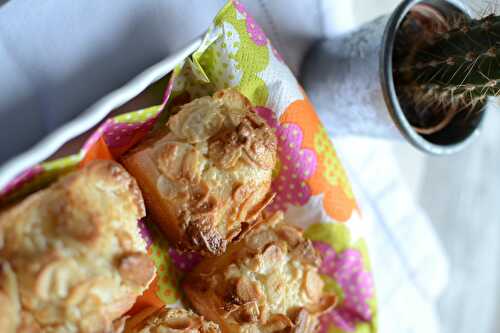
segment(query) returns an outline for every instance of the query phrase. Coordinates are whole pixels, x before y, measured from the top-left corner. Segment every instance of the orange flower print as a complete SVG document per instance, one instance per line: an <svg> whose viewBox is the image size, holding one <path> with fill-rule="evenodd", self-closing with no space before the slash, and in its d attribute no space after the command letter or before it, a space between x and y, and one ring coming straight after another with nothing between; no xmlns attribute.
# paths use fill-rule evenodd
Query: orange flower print
<svg viewBox="0 0 500 333"><path fill-rule="evenodd" d="M295 123L287 122L278 123L272 110L264 107L256 107L255 112L265 119L270 127L274 129L278 142L279 167L271 185L272 191L277 194L272 203L268 208L271 211L281 210L286 211L289 205L298 206L303 206L309 201L311 194L311 190L305 181L315 172L317 163L316 153L311 149L302 147L303 132L301 127Z"/></svg>
<svg viewBox="0 0 500 333"><path fill-rule="evenodd" d="M325 130L316 114L312 105L306 97L304 100L299 100L292 103L281 117L279 122L293 122L298 124L303 130L304 135L302 146L313 149L317 154L317 167L315 172L306 182L309 186L311 190L311 195L318 195L323 193L323 207L327 214L334 219L340 222L345 222L351 217L352 213L357 207L347 176L341 164Z"/></svg>

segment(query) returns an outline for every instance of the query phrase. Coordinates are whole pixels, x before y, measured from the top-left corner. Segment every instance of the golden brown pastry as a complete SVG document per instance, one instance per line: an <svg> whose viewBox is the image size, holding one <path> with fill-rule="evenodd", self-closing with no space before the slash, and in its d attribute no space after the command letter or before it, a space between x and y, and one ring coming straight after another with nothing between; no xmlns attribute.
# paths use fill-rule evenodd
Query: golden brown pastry
<svg viewBox="0 0 500 333"><path fill-rule="evenodd" d="M21 311L20 306L17 283L14 272L8 262L2 261L0 264L0 332L10 333L15 332L20 322Z"/></svg>
<svg viewBox="0 0 500 333"><path fill-rule="evenodd" d="M1 332L14 332L12 327L17 327L17 332L109 332L113 330L112 322L128 310L154 277L155 269L151 260L147 257L145 243L139 233L137 222L145 213L142 197L135 181L118 163L109 161L94 161L82 169L66 175L48 188L35 193L0 215L0 305L2 309L0 317ZM12 314L2 314L7 308Z"/></svg>
<svg viewBox="0 0 500 333"><path fill-rule="evenodd" d="M172 243L182 250L193 250L208 254L220 255L225 251L226 245L246 227L254 221L260 212L272 198L269 192L272 171L276 161L276 137L271 129L262 118L252 111L249 101L234 89L218 91L213 97L208 96L200 98L182 106L179 112L171 116L163 132L146 141L124 157L122 161L126 168L137 180L143 192L148 210Z"/></svg>
<svg viewBox="0 0 500 333"><path fill-rule="evenodd" d="M218 325L210 321L208 321L189 310L181 308L170 308L164 307L159 309L153 308L147 308L131 318L127 320L124 333L221 333Z"/></svg>
<svg viewBox="0 0 500 333"><path fill-rule="evenodd" d="M317 271L321 260L310 241L303 238L301 230L282 221L282 213L280 212L267 219L263 219L240 241L232 243L225 254L219 257L206 258L189 274L183 283L184 290L194 309L207 318L219 324L223 333L242 332L314 332L318 323L318 315L332 307L336 301L336 296L323 294L323 283Z"/></svg>

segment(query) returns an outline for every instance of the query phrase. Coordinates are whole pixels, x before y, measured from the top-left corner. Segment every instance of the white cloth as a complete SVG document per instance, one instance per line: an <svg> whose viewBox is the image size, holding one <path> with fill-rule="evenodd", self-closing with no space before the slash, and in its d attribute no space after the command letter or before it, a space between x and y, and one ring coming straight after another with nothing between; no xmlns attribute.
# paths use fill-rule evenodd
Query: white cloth
<svg viewBox="0 0 500 333"><path fill-rule="evenodd" d="M366 232L378 295L379 319L379 332L424 332L428 333L441 332L436 306L440 295L448 281L448 263L441 245L426 214L415 201L398 166L390 142L383 140L349 137L344 137L334 141L340 158L347 170L363 214L363 220L366 224Z"/></svg>
<svg viewBox="0 0 500 333"><path fill-rule="evenodd" d="M0 162L24 150L48 133L73 117L104 95L122 85L139 72L180 47L204 31L224 0L172 0L166 1L154 0L88 1L25 0L0 3ZM337 138L335 143L348 170L365 217L368 243L370 247L378 293L380 333L440 332L435 309L436 300L447 279L447 263L428 219L410 195L387 143L364 139ZM314 1L284 0L255 0L244 2L295 73L297 73L304 53L316 38L344 31L354 26L352 1L318 0ZM328 127L336 124L324 124Z"/></svg>

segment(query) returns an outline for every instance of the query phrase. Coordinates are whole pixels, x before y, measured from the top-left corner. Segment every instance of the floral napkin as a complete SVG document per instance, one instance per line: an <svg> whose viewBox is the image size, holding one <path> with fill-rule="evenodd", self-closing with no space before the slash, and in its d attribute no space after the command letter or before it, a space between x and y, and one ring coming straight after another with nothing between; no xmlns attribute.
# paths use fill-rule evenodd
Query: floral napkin
<svg viewBox="0 0 500 333"><path fill-rule="evenodd" d="M4 205L48 184L61 174L79 167L94 159L117 159L167 118L171 109L194 98L210 94L222 88L235 87L255 105L255 112L262 116L275 131L278 139L279 162L274 170L272 188L277 195L268 210L283 210L287 221L301 226L323 256L323 262L320 271L329 291L334 291L339 297L339 305L321 317L321 332L376 332L377 313L373 280L365 243L362 237L363 224L345 172L323 126L304 92L278 52L242 4L234 0L223 7L208 30L199 49L183 61L170 75L164 98L159 105L106 119L89 138L77 154L36 165L22 173L0 192L0 204ZM200 258L195 254L183 254L172 249L156 227L149 220L138 221L142 235L147 241L149 254L157 266L158 274L149 289L138 300L131 312L140 310L144 306L160 306L164 304L179 304L183 298L179 283L184 273L196 265Z"/></svg>

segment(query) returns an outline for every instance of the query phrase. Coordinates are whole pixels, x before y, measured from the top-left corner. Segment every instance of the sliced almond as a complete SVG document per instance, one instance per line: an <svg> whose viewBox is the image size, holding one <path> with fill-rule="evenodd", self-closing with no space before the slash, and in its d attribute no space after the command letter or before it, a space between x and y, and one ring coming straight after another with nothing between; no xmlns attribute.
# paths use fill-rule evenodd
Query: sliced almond
<svg viewBox="0 0 500 333"><path fill-rule="evenodd" d="M260 311L258 305L256 301L252 301L244 304L240 307L239 312L239 320L240 322L249 323L253 323L258 321L260 316Z"/></svg>
<svg viewBox="0 0 500 333"><path fill-rule="evenodd" d="M246 240L247 245L250 249L261 252L259 251L262 249L267 245L275 240L275 235L271 232L268 230L260 230L257 232L253 233L249 235L248 236Z"/></svg>
<svg viewBox="0 0 500 333"><path fill-rule="evenodd" d="M214 99L218 100L222 103L226 110L233 110L240 114L246 114L251 111L252 106L249 100L243 95L233 88L228 88L230 89L221 90L215 93L213 97Z"/></svg>
<svg viewBox="0 0 500 333"><path fill-rule="evenodd" d="M270 227L274 227L284 220L284 215L282 211L278 211L274 213L269 217L268 216L267 221L266 225L267 225Z"/></svg>
<svg viewBox="0 0 500 333"><path fill-rule="evenodd" d="M324 283L316 271L312 270L307 270L304 277L303 282L303 286L305 293L312 302L318 302L322 294Z"/></svg>
<svg viewBox="0 0 500 333"><path fill-rule="evenodd" d="M287 224L283 223L283 224L279 226L276 230L277 235L282 239L286 241L292 248L298 245L303 239L302 232L297 227Z"/></svg>
<svg viewBox="0 0 500 333"><path fill-rule="evenodd" d="M268 193L261 201L253 206L251 210L247 212L246 220L251 221L256 220L261 214L267 206L269 206L272 201L275 197L277 193Z"/></svg>
<svg viewBox="0 0 500 333"><path fill-rule="evenodd" d="M21 309L17 282L15 274L9 263L5 261L0 261L0 307L3 311L0 315L0 329L7 333L16 332L16 328L20 322L20 313Z"/></svg>
<svg viewBox="0 0 500 333"><path fill-rule="evenodd" d="M59 297L63 298L68 294L69 290L73 284L73 281L80 278L79 270L76 262L70 259L57 259L48 263L40 270L36 280L36 291L39 297L43 300L47 300L53 297Z"/></svg>
<svg viewBox="0 0 500 333"><path fill-rule="evenodd" d="M185 140L190 143L195 143L207 140L209 138L217 133L223 124L224 118L221 113L221 104L210 97L206 96L195 100L187 104L183 105L178 113L170 117L168 122L168 126L173 133L180 139Z"/></svg>
<svg viewBox="0 0 500 333"><path fill-rule="evenodd" d="M271 149L264 139L260 135L256 135L250 144L246 145L244 152L251 162L253 164L263 169L269 170L274 168L276 162L275 145L273 149L271 144ZM267 131L271 131L268 128Z"/></svg>
<svg viewBox="0 0 500 333"><path fill-rule="evenodd" d="M255 212L253 212L254 208L258 210L263 206L259 203L261 196L262 188L268 186L264 183L259 184L261 185L257 185L250 183L247 185L250 189L249 194L243 202L241 202L238 213L238 219L245 220L251 220L255 219Z"/></svg>
<svg viewBox="0 0 500 333"><path fill-rule="evenodd" d="M281 221L283 215L281 211L278 211L270 217L265 216L264 217L265 213L261 214L258 218L255 215L256 220L252 223L248 222L242 222L242 232L238 236L236 240L244 239L248 234L260 232L259 229L269 227L267 226L272 226L277 222ZM274 193L269 196L267 196L265 200L267 201L267 198L270 197L270 201L274 197ZM250 236L245 239L250 239ZM263 209L264 207L257 208L259 209L261 208ZM253 250L258 249L258 247Z"/></svg>
<svg viewBox="0 0 500 333"><path fill-rule="evenodd" d="M275 265L283 261L285 257L285 255L282 249L275 243L271 243L267 245L266 245L262 253L262 256L264 263L267 263L271 265Z"/></svg>
<svg viewBox="0 0 500 333"><path fill-rule="evenodd" d="M316 316L312 316L305 308L302 308L299 312L294 322L295 326L292 331L292 333L311 333L315 332L316 327L318 323L317 317Z"/></svg>
<svg viewBox="0 0 500 333"><path fill-rule="evenodd" d="M266 276L265 282L266 290L267 288L268 297L272 300L274 304L281 304L284 297L286 296L285 291L286 286L282 276L276 271L275 271Z"/></svg>
<svg viewBox="0 0 500 333"><path fill-rule="evenodd" d="M233 189L232 196L233 201L234 200L235 204L237 204L241 203L251 195L254 190L252 189L256 186L255 185L251 183L246 184L236 183Z"/></svg>
<svg viewBox="0 0 500 333"><path fill-rule="evenodd" d="M238 297L239 300L243 303L251 302L257 300L259 296L259 292L256 287L254 283L244 276L243 276L237 280L236 285L236 293Z"/></svg>
<svg viewBox="0 0 500 333"><path fill-rule="evenodd" d="M179 317L175 318L168 318L168 319L164 321L164 325L172 329L176 330L180 330L184 331L201 326L199 320L197 321L196 322L194 318L186 317Z"/></svg>
<svg viewBox="0 0 500 333"><path fill-rule="evenodd" d="M334 308L337 303L338 297L334 294L325 294L327 295L323 295L318 303L311 305L307 306L308 311L313 314L318 315L322 314Z"/></svg>
<svg viewBox="0 0 500 333"><path fill-rule="evenodd" d="M158 154L156 159L156 163L159 170L163 175L167 177L171 180L177 180L181 178L181 172L183 157L185 153L189 148L189 145L183 143L175 142L168 142L157 149Z"/></svg>
<svg viewBox="0 0 500 333"><path fill-rule="evenodd" d="M275 332L279 332L283 331L288 328L292 328L294 326L291 320L286 315L282 314L274 314L265 324L262 328L262 332L269 333Z"/></svg>
<svg viewBox="0 0 500 333"><path fill-rule="evenodd" d="M226 170L234 167L242 155L242 150L241 145L237 142L237 138L234 132L226 132L225 134L220 136L214 141L210 143L208 150L209 158L220 168Z"/></svg>
<svg viewBox="0 0 500 333"><path fill-rule="evenodd" d="M182 177L192 182L196 181L201 177L199 167L201 163L201 156L199 152L195 149L190 149L184 156L182 166Z"/></svg>
<svg viewBox="0 0 500 333"><path fill-rule="evenodd" d="M263 259L261 254L255 254L255 255L243 258L243 264L249 269L254 272L261 272L265 269L266 264Z"/></svg>
<svg viewBox="0 0 500 333"><path fill-rule="evenodd" d="M291 257L301 261L302 263L314 266L319 267L321 263L321 259L316 250L312 244L311 240L305 240L297 245L290 253Z"/></svg>

